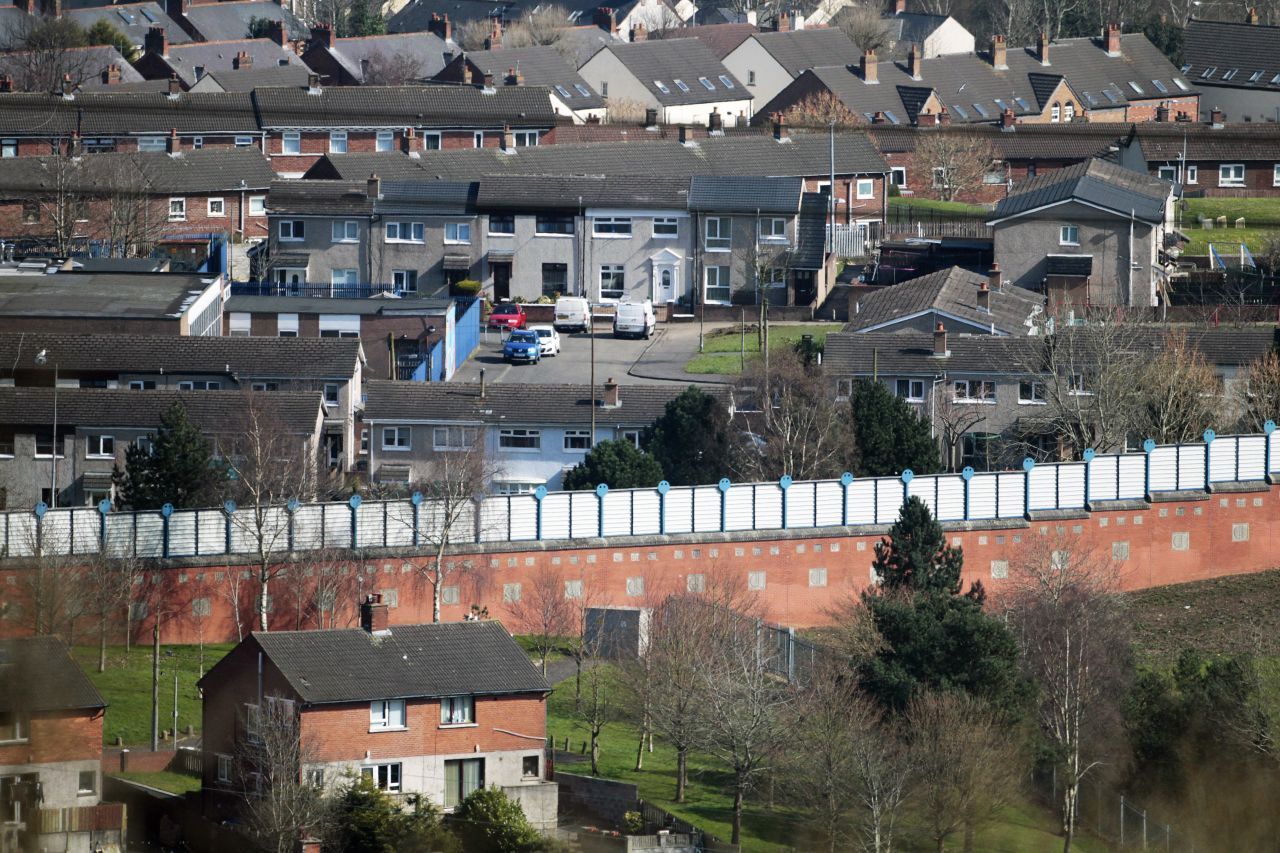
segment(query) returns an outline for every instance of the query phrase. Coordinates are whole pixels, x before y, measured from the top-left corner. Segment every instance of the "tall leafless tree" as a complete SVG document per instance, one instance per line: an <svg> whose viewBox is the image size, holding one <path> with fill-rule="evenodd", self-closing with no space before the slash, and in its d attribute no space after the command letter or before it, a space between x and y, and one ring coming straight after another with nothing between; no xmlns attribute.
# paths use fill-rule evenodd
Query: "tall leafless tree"
<svg viewBox="0 0 1280 853"><path fill-rule="evenodd" d="M965 436L986 420L986 412L983 407L956 402L953 388L950 383L943 382L935 384L932 391L931 412L936 428L941 432L940 437L944 454L943 462L946 470L953 471L959 466L961 446Z"/></svg>
<svg viewBox="0 0 1280 853"><path fill-rule="evenodd" d="M1162 444L1184 443L1197 440L1207 428L1217 428L1229 413L1224 411L1223 384L1201 351L1191 344L1185 331L1170 331L1165 335L1160 351L1145 361L1143 367L1134 380L1137 387L1138 403L1134 410L1135 422L1133 431L1145 438L1149 437Z"/></svg>
<svg viewBox="0 0 1280 853"><path fill-rule="evenodd" d="M107 649L112 626L120 624L120 616L125 615L124 623L127 633L128 627L127 609L132 598L135 579L139 578L143 570L142 561L130 555L113 555L109 549L103 548L88 558L84 565L83 576L84 589L97 624L99 652L98 661L98 672L105 672L107 667Z"/></svg>
<svg viewBox="0 0 1280 853"><path fill-rule="evenodd" d="M860 51L875 51L879 53L886 51L892 47L889 26L877 4L866 4L848 5L840 9L832 18L831 25L846 35L857 47Z"/></svg>
<svg viewBox="0 0 1280 853"><path fill-rule="evenodd" d="M828 129L832 127L846 129L855 127L863 123L856 114L845 105L836 95L824 90L806 97L796 103L783 114L786 124L797 127L820 129Z"/></svg>
<svg viewBox="0 0 1280 853"><path fill-rule="evenodd" d="M514 621L514 627L528 637L539 657L542 674L546 678L548 657L562 646L566 637L574 632L576 625L576 605L567 596L562 575L549 566L543 565L534 571L522 587L519 599L506 605Z"/></svg>
<svg viewBox="0 0 1280 853"><path fill-rule="evenodd" d="M1262 432L1266 421L1280 417L1280 354L1273 350L1252 362L1246 369L1243 376L1234 386L1235 397L1234 408L1238 415L1241 431Z"/></svg>
<svg viewBox="0 0 1280 853"><path fill-rule="evenodd" d="M927 172L933 190L942 200L953 201L962 195L980 190L985 177L998 163L998 154L989 141L975 132L962 128L932 130L919 135L916 147L916 159Z"/></svg>

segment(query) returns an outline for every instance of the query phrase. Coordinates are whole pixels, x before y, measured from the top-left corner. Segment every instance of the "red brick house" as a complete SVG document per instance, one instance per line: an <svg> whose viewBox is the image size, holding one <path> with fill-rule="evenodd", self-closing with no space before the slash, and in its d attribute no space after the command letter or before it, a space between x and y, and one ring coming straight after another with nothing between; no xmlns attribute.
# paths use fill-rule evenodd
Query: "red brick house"
<svg viewBox="0 0 1280 853"><path fill-rule="evenodd" d="M1133 169L1147 172L1153 176L1181 183L1187 196L1234 197L1280 196L1280 128L1273 122L1225 123L1221 111L1211 109L1209 122L1170 122L1136 125L1121 154L1120 162Z"/></svg>
<svg viewBox="0 0 1280 853"><path fill-rule="evenodd" d="M121 844L124 821L124 805L101 803L101 762L105 702L58 638L46 637L0 640L0 849L56 850L79 853Z"/></svg>
<svg viewBox="0 0 1280 853"><path fill-rule="evenodd" d="M244 744L263 739L261 720L293 719L301 747L301 777L326 788L339 785L347 774L363 775L395 797L417 793L449 811L475 788L495 785L520 802L531 821L542 827L554 826L558 798L545 761L547 682L498 621L388 626L389 601L372 593L361 606L362 628L250 634L199 682L203 692L204 758L203 777L206 817L217 820L233 815L246 790L243 779L253 774Z"/></svg>

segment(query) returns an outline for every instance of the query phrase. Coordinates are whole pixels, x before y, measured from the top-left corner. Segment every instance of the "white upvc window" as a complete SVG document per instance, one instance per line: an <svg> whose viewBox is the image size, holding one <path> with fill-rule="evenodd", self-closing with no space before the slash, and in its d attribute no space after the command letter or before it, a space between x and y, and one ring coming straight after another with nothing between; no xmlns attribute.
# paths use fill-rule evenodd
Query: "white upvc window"
<svg viewBox="0 0 1280 853"><path fill-rule="evenodd" d="M1077 225L1071 224L1067 224L1060 227L1060 245L1067 246L1079 246L1079 230Z"/></svg>
<svg viewBox="0 0 1280 853"><path fill-rule="evenodd" d="M217 754L217 781L223 783L228 783L231 781L232 767L232 756L227 754Z"/></svg>
<svg viewBox="0 0 1280 853"><path fill-rule="evenodd" d="M370 780L381 790L394 793L401 791L401 763L384 763L382 764L370 765L361 767L361 772L364 777Z"/></svg>
<svg viewBox="0 0 1280 853"><path fill-rule="evenodd" d="M158 153L166 151L167 147L167 139L163 136L153 135L151 136L142 136L138 138L137 146L139 152L148 153Z"/></svg>
<svg viewBox="0 0 1280 853"><path fill-rule="evenodd" d="M282 241L295 242L305 240L305 220L282 220L278 222L278 239Z"/></svg>
<svg viewBox="0 0 1280 853"><path fill-rule="evenodd" d="M1022 380L1019 384L1019 404L1045 404L1047 401L1045 383L1039 381L1029 380Z"/></svg>
<svg viewBox="0 0 1280 853"><path fill-rule="evenodd" d="M446 427L433 427L433 449L437 451L456 451L469 449L475 445L477 437L477 429L473 427L450 426Z"/></svg>
<svg viewBox="0 0 1280 853"><path fill-rule="evenodd" d="M924 380L898 379L895 384L895 392L897 396L912 402L924 401Z"/></svg>
<svg viewBox="0 0 1280 853"><path fill-rule="evenodd" d="M249 336L251 333L251 324L252 316L250 312L228 312L229 324L229 336Z"/></svg>
<svg viewBox="0 0 1280 853"><path fill-rule="evenodd" d="M630 236L632 232L632 221L630 217L610 216L599 216L592 219L593 235L600 237L617 237Z"/></svg>
<svg viewBox="0 0 1280 853"><path fill-rule="evenodd" d="M732 219L728 217L708 217L705 221L705 238L707 251L731 251L731 233Z"/></svg>
<svg viewBox="0 0 1280 853"><path fill-rule="evenodd" d="M444 229L444 242L447 244L470 244L471 240L471 224L464 222L450 222L445 224Z"/></svg>
<svg viewBox="0 0 1280 853"><path fill-rule="evenodd" d="M280 337L298 337L299 328L298 317L298 313L279 313L277 316L277 335Z"/></svg>
<svg viewBox="0 0 1280 853"><path fill-rule="evenodd" d="M517 131L513 134L516 147L536 147L539 143L539 135L538 131Z"/></svg>
<svg viewBox="0 0 1280 853"><path fill-rule="evenodd" d="M292 154L296 155L301 153L301 134L297 131L285 131L282 135L282 153L288 155Z"/></svg>
<svg viewBox="0 0 1280 853"><path fill-rule="evenodd" d="M388 130L377 131L375 141L375 150L379 152L389 152L393 150L394 144L394 131Z"/></svg>
<svg viewBox="0 0 1280 853"><path fill-rule="evenodd" d="M974 403L995 403L995 382L988 380L957 380L953 384L955 402Z"/></svg>
<svg viewBox="0 0 1280 853"><path fill-rule="evenodd" d="M411 427L403 426L399 427L393 426L382 428L382 450L387 451L395 451L402 452L411 450Z"/></svg>
<svg viewBox="0 0 1280 853"><path fill-rule="evenodd" d="M359 223L355 220L340 220L331 222L331 234L333 243L349 243L358 241L359 231Z"/></svg>
<svg viewBox="0 0 1280 853"><path fill-rule="evenodd" d="M1051 107L1051 123L1057 123L1061 121L1061 108L1058 103L1054 103Z"/></svg>
<svg viewBox="0 0 1280 853"><path fill-rule="evenodd" d="M1224 187L1245 187L1245 168L1244 164L1220 164L1219 169L1219 186Z"/></svg>
<svg viewBox="0 0 1280 853"><path fill-rule="evenodd" d="M907 187L907 172L906 167L895 167L890 168L890 184L899 187Z"/></svg>
<svg viewBox="0 0 1280 853"><path fill-rule="evenodd" d="M99 458L114 458L115 454L115 445L114 436L104 434L88 435L87 456Z"/></svg>
<svg viewBox="0 0 1280 853"><path fill-rule="evenodd" d="M655 217L653 221L653 237L660 239L673 239L679 237L679 219L676 217Z"/></svg>
<svg viewBox="0 0 1280 853"><path fill-rule="evenodd" d="M600 267L599 277L600 281L600 299L605 300L621 300L625 292L625 267L620 264L605 264Z"/></svg>
<svg viewBox="0 0 1280 853"><path fill-rule="evenodd" d="M169 200L169 221L186 221L186 197L171 197Z"/></svg>
<svg viewBox="0 0 1280 853"><path fill-rule="evenodd" d="M18 142L16 138L5 138L0 144L0 157L7 158L14 158L18 156Z"/></svg>
<svg viewBox="0 0 1280 853"><path fill-rule="evenodd" d="M441 725L466 725L475 723L474 696L455 696L441 698Z"/></svg>
<svg viewBox="0 0 1280 853"><path fill-rule="evenodd" d="M1194 184L1198 183L1198 164L1188 164L1185 168L1185 179L1187 184Z"/></svg>
<svg viewBox="0 0 1280 853"><path fill-rule="evenodd" d="M1064 121L1069 122L1073 121L1075 114L1075 107L1073 102L1069 102L1064 106L1063 115Z"/></svg>
<svg viewBox="0 0 1280 853"><path fill-rule="evenodd" d="M210 217L222 217L226 215L225 203L225 199L221 197L211 197L207 199L207 215Z"/></svg>
<svg viewBox="0 0 1280 853"><path fill-rule="evenodd" d="M249 215L254 216L263 216L266 212L266 197L262 195L249 196Z"/></svg>
<svg viewBox="0 0 1280 853"><path fill-rule="evenodd" d="M705 279L704 298L707 303L729 303L731 294L730 281L730 266L707 266L704 271Z"/></svg>
<svg viewBox="0 0 1280 853"><path fill-rule="evenodd" d="M788 241L786 217L768 217L760 220L759 225L759 241L764 242L775 242L784 243Z"/></svg>
<svg viewBox="0 0 1280 853"><path fill-rule="evenodd" d="M874 181L871 179L858 179L855 186L857 199L872 199L874 196Z"/></svg>
<svg viewBox="0 0 1280 853"><path fill-rule="evenodd" d="M540 431L535 429L517 428L500 429L499 436L499 447L503 449L516 450L539 450L541 445L540 440Z"/></svg>
<svg viewBox="0 0 1280 853"><path fill-rule="evenodd" d="M566 430L564 434L564 439L563 446L565 451L576 452L585 452L591 450L591 436L589 430Z"/></svg>
<svg viewBox="0 0 1280 853"><path fill-rule="evenodd" d="M442 146L442 136L440 132L425 132L421 134L423 150L440 150Z"/></svg>
<svg viewBox="0 0 1280 853"><path fill-rule="evenodd" d="M392 281L395 291L399 293L413 293L417 291L417 284L418 274L416 270L400 269L392 270Z"/></svg>
<svg viewBox="0 0 1280 853"><path fill-rule="evenodd" d="M1177 167L1172 165L1166 165L1157 167L1157 177L1163 180L1173 181L1177 181Z"/></svg>
<svg viewBox="0 0 1280 853"><path fill-rule="evenodd" d="M424 224L420 222L406 222L392 221L385 224L385 243L402 242L425 243L425 233Z"/></svg>
<svg viewBox="0 0 1280 853"><path fill-rule="evenodd" d="M484 148L484 140L485 136L483 131L477 131L473 133L473 147L478 148Z"/></svg>
<svg viewBox="0 0 1280 853"><path fill-rule="evenodd" d="M370 731L401 730L406 727L406 704L404 699L391 699L387 700L375 700L370 703Z"/></svg>
<svg viewBox="0 0 1280 853"><path fill-rule="evenodd" d="M250 135L236 135L234 138L234 146L238 148L244 148L254 146L254 138Z"/></svg>
<svg viewBox="0 0 1280 853"><path fill-rule="evenodd" d="M1278 163L1273 165L1273 186L1280 186L1280 163Z"/></svg>
<svg viewBox="0 0 1280 853"><path fill-rule="evenodd" d="M347 131L331 131L329 135L329 153L347 153L348 147L348 135Z"/></svg>

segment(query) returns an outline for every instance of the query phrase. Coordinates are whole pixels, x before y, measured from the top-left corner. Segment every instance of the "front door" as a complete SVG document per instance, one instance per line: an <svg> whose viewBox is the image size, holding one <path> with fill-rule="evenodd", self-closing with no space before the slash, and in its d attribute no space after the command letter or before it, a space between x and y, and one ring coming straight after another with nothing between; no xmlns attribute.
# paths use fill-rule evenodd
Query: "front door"
<svg viewBox="0 0 1280 853"><path fill-rule="evenodd" d="M658 304L664 304L675 301L677 292L676 269L675 265L655 265L654 272L654 301Z"/></svg>
<svg viewBox="0 0 1280 853"><path fill-rule="evenodd" d="M510 286L512 270L512 265L510 261L491 262L490 266L493 279L494 301L499 302L510 299Z"/></svg>

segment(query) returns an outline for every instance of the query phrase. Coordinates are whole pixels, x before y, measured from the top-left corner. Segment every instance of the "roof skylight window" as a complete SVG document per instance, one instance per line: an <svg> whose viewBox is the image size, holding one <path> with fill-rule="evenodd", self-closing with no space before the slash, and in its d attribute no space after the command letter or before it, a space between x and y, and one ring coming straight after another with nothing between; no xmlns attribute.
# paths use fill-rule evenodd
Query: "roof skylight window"
<svg viewBox="0 0 1280 853"><path fill-rule="evenodd" d="M699 82L709 91L715 91L715 86L707 77L699 77Z"/></svg>
<svg viewBox="0 0 1280 853"><path fill-rule="evenodd" d="M682 80L677 78L674 81L676 85L681 91L686 93L690 92L689 86Z"/></svg>
<svg viewBox="0 0 1280 853"><path fill-rule="evenodd" d="M666 84L659 80L655 80L654 83L661 93L666 94L670 94L670 91Z"/></svg>

